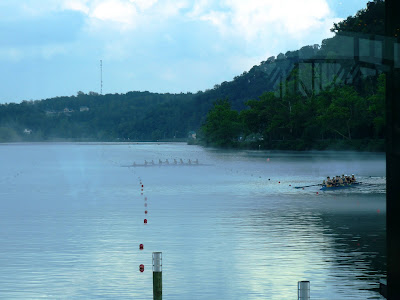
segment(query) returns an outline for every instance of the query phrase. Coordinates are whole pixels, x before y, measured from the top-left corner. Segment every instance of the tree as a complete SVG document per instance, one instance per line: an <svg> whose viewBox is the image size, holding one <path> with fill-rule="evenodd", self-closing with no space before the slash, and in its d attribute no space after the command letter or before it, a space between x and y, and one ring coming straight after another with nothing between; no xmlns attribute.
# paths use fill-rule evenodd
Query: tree
<svg viewBox="0 0 400 300"><path fill-rule="evenodd" d="M386 122L385 111L385 90L386 78L385 74L381 74L378 78L378 86L376 94L369 97L370 106L369 107L369 111L372 115L372 121L374 126L375 132L376 137L384 137L384 130Z"/></svg>
<svg viewBox="0 0 400 300"><path fill-rule="evenodd" d="M344 86L336 89L332 96L332 100L327 108L320 112L318 119L323 127L338 134L344 138L351 140L352 138L352 131L358 126L357 122L361 121L360 118L367 112L363 108L365 100L359 96L353 87L349 86Z"/></svg>
<svg viewBox="0 0 400 300"><path fill-rule="evenodd" d="M239 119L239 115L237 111L232 110L229 102L225 99L226 100L220 100L215 102L213 108L208 112L205 124L201 127L205 142L208 144L224 147L229 147L233 146L237 143L237 139L242 129Z"/></svg>

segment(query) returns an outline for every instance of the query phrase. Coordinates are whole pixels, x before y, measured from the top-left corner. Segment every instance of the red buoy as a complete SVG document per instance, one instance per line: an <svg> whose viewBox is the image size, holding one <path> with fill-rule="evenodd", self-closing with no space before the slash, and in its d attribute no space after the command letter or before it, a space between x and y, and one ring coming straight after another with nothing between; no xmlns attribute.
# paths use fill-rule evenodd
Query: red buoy
<svg viewBox="0 0 400 300"><path fill-rule="evenodd" d="M139 268L140 272L144 272L144 265L142 264L140 264Z"/></svg>
<svg viewBox="0 0 400 300"><path fill-rule="evenodd" d="M147 212L149 211L145 210L145 214L149 213Z"/></svg>
<svg viewBox="0 0 400 300"><path fill-rule="evenodd" d="M147 219L144 219L144 224L147 224Z"/></svg>
<svg viewBox="0 0 400 300"><path fill-rule="evenodd" d="M144 187L142 183L141 187L143 188Z"/></svg>
<svg viewBox="0 0 400 300"><path fill-rule="evenodd" d="M280 181L279 182L280 184Z"/></svg>
<svg viewBox="0 0 400 300"><path fill-rule="evenodd" d="M143 248L143 244L140 244L139 247L140 250L143 250L144 246Z"/></svg>
<svg viewBox="0 0 400 300"><path fill-rule="evenodd" d="M317 196L319 193L320 192L316 192Z"/></svg>

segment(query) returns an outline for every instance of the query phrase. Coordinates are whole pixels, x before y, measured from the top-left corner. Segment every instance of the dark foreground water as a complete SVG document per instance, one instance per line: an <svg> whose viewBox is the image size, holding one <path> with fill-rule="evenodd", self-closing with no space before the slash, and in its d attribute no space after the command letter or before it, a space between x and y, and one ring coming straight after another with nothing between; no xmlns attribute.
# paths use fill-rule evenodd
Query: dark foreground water
<svg viewBox="0 0 400 300"><path fill-rule="evenodd" d="M339 153L326 152L298 153L250 151L234 152L215 150L181 144L38 144L0 145L0 299L152 299L152 251L163 251L163 299L297 299L297 282L305 279L311 281L311 299L383 299L374 289L386 274L385 233L385 156L377 154ZM356 173L359 180L369 184L363 187L333 192L320 192L316 186L297 190L292 187L319 183L325 176ZM125 167L153 160L157 165L159 160L199 160L200 165ZM139 264L144 264L145 272L139 273ZM144 251L139 250L139 243L144 244ZM144 186L142 195L140 180Z"/></svg>

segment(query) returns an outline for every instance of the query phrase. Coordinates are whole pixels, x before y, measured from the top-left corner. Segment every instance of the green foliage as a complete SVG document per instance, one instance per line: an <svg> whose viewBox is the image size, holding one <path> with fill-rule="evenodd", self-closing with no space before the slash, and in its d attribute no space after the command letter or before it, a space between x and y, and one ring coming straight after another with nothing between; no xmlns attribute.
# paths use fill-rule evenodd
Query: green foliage
<svg viewBox="0 0 400 300"><path fill-rule="evenodd" d="M242 127L240 123L239 116L238 112L231 109L230 103L226 100L220 100L214 103L214 107L211 109L207 115L206 123L202 127L202 132L204 135L204 141L209 145L213 145L221 147L231 147L236 145L238 140L239 135Z"/></svg>
<svg viewBox="0 0 400 300"><path fill-rule="evenodd" d="M16 131L14 129L5 127L0 127L0 142L15 142L20 141L20 138Z"/></svg>
<svg viewBox="0 0 400 300"><path fill-rule="evenodd" d="M343 137L352 140L352 131L354 131L356 127L361 127L358 123L364 121L363 118L366 114L366 101L357 94L353 87L348 86L344 86L334 90L329 105L325 107L322 105L317 118L322 128L326 131L331 131L336 133Z"/></svg>
<svg viewBox="0 0 400 300"><path fill-rule="evenodd" d="M383 151L383 145L381 141L384 137L384 111L385 79L383 74L379 78L377 88L373 94L363 97L351 86L338 86L311 97L302 96L291 94L281 98L272 93L265 93L256 100L247 101L248 109L241 111L238 118L237 112L231 109L228 101L217 102L207 116L206 122L203 126L204 139L208 145L227 146L236 141L239 133L243 133L247 137L241 143L255 149L258 144L266 149L276 149L299 150L315 149L319 150L328 149L339 150L348 149L361 150L366 149Z"/></svg>
<svg viewBox="0 0 400 300"><path fill-rule="evenodd" d="M103 96L93 92L86 94L79 92L77 96L55 98L38 101L24 101L20 104L11 103L0 105L0 127L8 127L19 133L23 132L25 128L32 130L32 135L21 135L22 140L51 140L55 139L116 141L131 140L155 140L161 138L186 137L188 131L197 129L198 125L188 116L195 108L192 94L158 94L146 92L130 92L126 94L108 94ZM88 107L88 111L80 111L81 107Z"/></svg>
<svg viewBox="0 0 400 300"><path fill-rule="evenodd" d="M385 74L381 74L378 79L378 84L377 93L370 96L368 100L370 104L368 109L372 116L372 120L374 127L374 133L375 137L383 136L386 122L385 111L385 92L386 78Z"/></svg>
<svg viewBox="0 0 400 300"><path fill-rule="evenodd" d="M385 0L374 0L367 3L367 8L358 11L355 16L350 16L346 19L340 22L335 23L331 31L336 33L345 32L352 32L371 33L379 35L385 35L385 25L384 21L385 13Z"/></svg>

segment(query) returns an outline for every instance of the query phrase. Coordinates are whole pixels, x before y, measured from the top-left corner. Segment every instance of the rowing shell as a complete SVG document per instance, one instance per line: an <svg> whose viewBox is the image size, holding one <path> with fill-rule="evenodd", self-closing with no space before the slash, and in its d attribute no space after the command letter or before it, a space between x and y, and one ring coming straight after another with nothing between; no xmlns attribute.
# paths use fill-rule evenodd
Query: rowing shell
<svg viewBox="0 0 400 300"><path fill-rule="evenodd" d="M356 183L342 185L338 186L329 187L323 186L320 190L324 191L335 190L350 188L356 186L360 184L359 182L354 182Z"/></svg>

